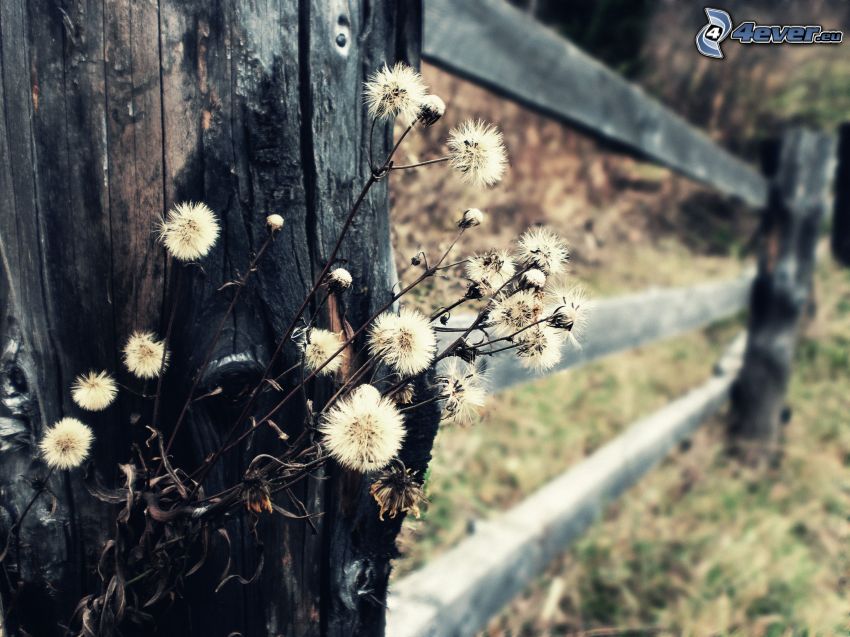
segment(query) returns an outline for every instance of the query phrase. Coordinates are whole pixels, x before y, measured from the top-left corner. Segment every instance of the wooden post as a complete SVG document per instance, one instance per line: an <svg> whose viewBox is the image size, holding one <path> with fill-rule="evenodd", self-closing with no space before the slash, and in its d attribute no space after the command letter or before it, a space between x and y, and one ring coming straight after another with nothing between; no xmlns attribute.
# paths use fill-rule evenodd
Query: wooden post
<svg viewBox="0 0 850 637"><path fill-rule="evenodd" d="M109 0L1 0L0 5L0 100L4 117L0 127L0 517L3 539L32 494L31 480L46 474L35 449L45 427L75 410L68 396L73 376L92 368L114 370L121 382L135 384L120 364L120 346L133 329L158 329L174 280L153 232L159 217L178 200L203 200L220 215L224 234L202 267L185 272L162 413L174 415L230 297L218 287L242 273L266 236L265 215L281 213L287 224L265 257L218 345L200 388L224 387L224 394L195 405L173 449L177 463L192 468L212 450L235 418L243 390L254 382L331 248L346 211L368 176L368 123L361 95L362 80L386 61L401 59L418 64L421 12L419 3L351 1ZM322 480L303 481L296 494L318 518L315 533L307 523L266 516L257 529L266 554L261 581L244 588L232 581L218 596L211 591L225 564L221 548L200 573L186 579L183 597L151 607L158 635L380 635L383 631L383 602L399 520L381 524L361 476L342 475L332 467ZM20 533L27 541L6 562L0 585L11 634L59 635L80 598L102 586L95 569L116 512L88 495L80 473L55 473L48 485L58 496L55 512L48 496L37 503ZM389 298L393 276L386 182L373 188L341 253L357 282L346 300L346 320L358 326ZM94 463L106 483L117 480L116 463L130 460L130 442L143 442L151 405L124 393L116 408L86 417L96 432ZM258 560L248 523L237 516L228 526L233 548L232 572L251 574ZM415 424L402 456L424 469L437 424L433 412ZM218 485L241 475L243 459L234 454L209 477ZM376 129L376 153L389 148L391 126ZM253 448L272 443L273 432L259 432ZM130 627L123 634L151 634L151 627ZM292 422L303 422L303 413L287 413ZM295 360L291 351L279 369ZM270 406L259 401L257 415Z"/></svg>
<svg viewBox="0 0 850 637"><path fill-rule="evenodd" d="M838 165L836 171L836 177L835 200L833 212L831 245L834 258L843 265L850 267L850 123L844 123L839 128L838 155Z"/></svg>
<svg viewBox="0 0 850 637"><path fill-rule="evenodd" d="M813 274L816 262L816 246L825 212L828 208L835 161L835 142L833 136L801 129L791 129L782 137L775 159L768 206L763 215L760 232L758 273L752 289L747 344L744 365L733 392L733 410L731 430L736 446L750 459L756 461L770 458L778 448L780 425L796 341L802 317L810 300Z"/></svg>

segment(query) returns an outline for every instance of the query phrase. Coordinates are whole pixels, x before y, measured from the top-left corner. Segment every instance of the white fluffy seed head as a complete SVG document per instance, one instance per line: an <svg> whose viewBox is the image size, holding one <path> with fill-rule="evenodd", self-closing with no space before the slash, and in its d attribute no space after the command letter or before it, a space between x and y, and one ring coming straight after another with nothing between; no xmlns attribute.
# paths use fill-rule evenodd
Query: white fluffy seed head
<svg viewBox="0 0 850 637"><path fill-rule="evenodd" d="M485 404L486 394L483 377L476 367L456 357L452 357L444 368L440 370L436 378L442 397L445 401L443 407L443 420L448 423L459 424L467 424L473 422L480 408Z"/></svg>
<svg viewBox="0 0 850 637"><path fill-rule="evenodd" d="M83 409L91 411L101 411L113 403L118 391L115 381L106 371L92 371L77 376L71 388L71 395L74 402Z"/></svg>
<svg viewBox="0 0 850 637"><path fill-rule="evenodd" d="M369 337L369 352L401 375L407 376L418 374L427 368L434 356L436 348L436 337L428 319L417 311L403 308L398 316L389 311L379 316L370 328Z"/></svg>
<svg viewBox="0 0 850 637"><path fill-rule="evenodd" d="M523 273L522 278L524 283L528 286L537 289L543 289L546 284L546 275L542 270L535 268L531 268Z"/></svg>
<svg viewBox="0 0 850 637"><path fill-rule="evenodd" d="M507 251L493 249L481 254L476 254L468 259L465 266L467 277L486 293L491 293L500 288L514 276L516 270L512 259Z"/></svg>
<svg viewBox="0 0 850 637"><path fill-rule="evenodd" d="M580 346L580 340L588 321L588 314L591 309L591 305L586 292L581 286L562 286L553 289L549 294L547 299L548 303L546 313L549 317L548 324L554 328L561 331L569 342L576 346Z"/></svg>
<svg viewBox="0 0 850 637"><path fill-rule="evenodd" d="M266 221L268 228L273 232L278 231L282 229L284 225L284 219L281 215L277 214L272 214L267 216Z"/></svg>
<svg viewBox="0 0 850 637"><path fill-rule="evenodd" d="M159 233L160 240L173 258L182 261L192 261L206 256L217 240L220 230L217 218L211 209L203 203L183 202L175 205L160 224Z"/></svg>
<svg viewBox="0 0 850 637"><path fill-rule="evenodd" d="M328 275L328 284L331 290L338 293L347 290L352 285L353 279L349 271L342 267L332 270Z"/></svg>
<svg viewBox="0 0 850 637"><path fill-rule="evenodd" d="M543 304L539 294L531 290L520 290L509 296L505 295L495 300L489 314L494 330L501 336L509 336L529 326L542 318Z"/></svg>
<svg viewBox="0 0 850 637"><path fill-rule="evenodd" d="M139 378L146 379L157 377L168 363L169 353L165 352L164 359L165 344L155 339L154 333L137 331L130 336L123 350L125 364L129 371Z"/></svg>
<svg viewBox="0 0 850 637"><path fill-rule="evenodd" d="M89 427L77 419L71 417L67 417L60 420L46 431L40 445L40 450L43 458L49 467L63 470L75 468L81 465L87 457L93 440L93 433Z"/></svg>
<svg viewBox="0 0 850 637"><path fill-rule="evenodd" d="M541 270L548 276L563 273L566 269L569 259L569 251L566 242L548 228L542 227L528 229L520 238L518 244L518 250L521 260L526 264Z"/></svg>
<svg viewBox="0 0 850 637"><path fill-rule="evenodd" d="M361 472L379 470L386 466L400 450L405 434L403 418L393 403L368 384L355 389L350 395L342 399L324 415L319 428L324 437L324 444L331 456L344 467Z"/></svg>
<svg viewBox="0 0 850 637"><path fill-rule="evenodd" d="M343 344L339 334L323 329L314 328L309 331L306 338L307 342L304 349L304 360L306 369L312 373L325 364L320 370L319 375L330 375L337 371L343 363L345 355L344 351L330 358Z"/></svg>
<svg viewBox="0 0 850 637"><path fill-rule="evenodd" d="M386 65L380 70L372 74L364 86L364 97L370 116L377 119L388 118L399 116L411 123L419 114L420 106L426 95L427 90L419 73L409 66L399 62L390 68Z"/></svg>
<svg viewBox="0 0 850 637"><path fill-rule="evenodd" d="M468 228L478 226L483 222L484 216L483 211L474 208L465 210L461 219L458 223L458 227L463 228Z"/></svg>
<svg viewBox="0 0 850 637"><path fill-rule="evenodd" d="M446 106L443 100L436 95L431 94L424 97L420 103L419 108L419 120L424 126L429 127L438 121L442 117L445 112Z"/></svg>
<svg viewBox="0 0 850 637"><path fill-rule="evenodd" d="M518 335L515 340L518 346L516 350L522 366L537 371L545 371L552 368L560 362L563 342L561 332L545 324L540 324L532 327Z"/></svg>
<svg viewBox="0 0 850 637"><path fill-rule="evenodd" d="M448 143L450 165L459 172L462 180L468 183L481 186L491 186L501 180L507 163L506 153L501 134L495 126L479 121L468 120L450 132Z"/></svg>

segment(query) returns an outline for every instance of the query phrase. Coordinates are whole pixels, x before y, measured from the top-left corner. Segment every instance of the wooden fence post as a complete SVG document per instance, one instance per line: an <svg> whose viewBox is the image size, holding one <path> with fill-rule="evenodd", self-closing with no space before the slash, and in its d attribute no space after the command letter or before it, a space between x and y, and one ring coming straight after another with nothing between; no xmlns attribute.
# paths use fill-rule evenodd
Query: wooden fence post
<svg viewBox="0 0 850 637"><path fill-rule="evenodd" d="M786 131L777 147L768 205L763 215L760 231L758 273L752 289L747 344L743 367L732 394L733 408L730 430L736 447L752 462L770 458L777 447L784 402L800 320L809 302L816 259L816 247L822 220L829 204L835 157L835 140L831 135L797 128Z"/></svg>

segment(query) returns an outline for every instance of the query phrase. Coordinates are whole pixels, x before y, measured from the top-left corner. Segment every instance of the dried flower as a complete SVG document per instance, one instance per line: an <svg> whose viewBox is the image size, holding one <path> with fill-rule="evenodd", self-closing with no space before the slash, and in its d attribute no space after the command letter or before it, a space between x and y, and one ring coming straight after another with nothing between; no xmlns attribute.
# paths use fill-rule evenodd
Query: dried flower
<svg viewBox="0 0 850 637"><path fill-rule="evenodd" d="M353 280L349 271L341 267L333 270L328 274L327 279L330 290L336 293L340 293L350 288Z"/></svg>
<svg viewBox="0 0 850 637"><path fill-rule="evenodd" d="M506 153L501 134L493 125L478 121L468 120L451 131L448 142L450 165L460 173L462 180L468 183L484 186L490 186L500 181L507 163Z"/></svg>
<svg viewBox="0 0 850 637"><path fill-rule="evenodd" d="M339 369L344 359L344 351L331 358L343 344L339 334L323 329L313 328L307 334L307 342L304 349L305 368L311 373L322 367L319 375L330 375Z"/></svg>
<svg viewBox="0 0 850 637"><path fill-rule="evenodd" d="M547 325L541 324L532 327L518 335L515 339L518 346L516 351L522 366L531 369L542 371L550 369L559 363L561 359L562 340L561 333Z"/></svg>
<svg viewBox="0 0 850 637"><path fill-rule="evenodd" d="M464 212L462 218L458 223L458 227L463 228L468 228L477 226L481 224L484 218L484 214L481 210L472 208L474 209L469 209Z"/></svg>
<svg viewBox="0 0 850 637"><path fill-rule="evenodd" d="M77 419L70 417L65 417L60 420L51 428L47 430L40 444L40 450L45 461L49 467L60 469L70 469L80 466L87 457L93 438L93 433L89 427Z"/></svg>
<svg viewBox="0 0 850 637"><path fill-rule="evenodd" d="M429 127L438 121L444 114L446 106L443 100L439 97L435 95L426 95L419 104L419 120L424 126Z"/></svg>
<svg viewBox="0 0 850 637"><path fill-rule="evenodd" d="M531 268L523 273L522 278L523 282L528 286L537 289L544 289L546 282L546 275L542 270L535 268Z"/></svg>
<svg viewBox="0 0 850 637"><path fill-rule="evenodd" d="M279 231L283 228L284 224L284 220L282 216L278 214L272 214L266 217L266 221L267 225L271 232Z"/></svg>
<svg viewBox="0 0 850 637"><path fill-rule="evenodd" d="M509 296L505 295L495 301L490 312L490 318L497 333L501 336L509 336L527 327L540 319L543 311L542 300L538 294L531 290L521 290Z"/></svg>
<svg viewBox="0 0 850 637"><path fill-rule="evenodd" d="M124 362L129 371L139 378L145 379L157 377L167 364L169 356L162 341L157 341L153 333L136 331L129 338L124 348Z"/></svg>
<svg viewBox="0 0 850 637"><path fill-rule="evenodd" d="M422 487L411 470L405 468L402 463L398 461L378 475L370 488L370 493L379 506L379 517L383 522L385 513L389 518L394 518L400 513L411 513L418 519L420 515L419 503L425 500Z"/></svg>
<svg viewBox="0 0 850 637"><path fill-rule="evenodd" d="M406 376L420 373L428 367L435 353L436 347L436 338L428 319L417 311L403 308L398 316L389 311L379 316L370 328L369 337L369 350L372 355L378 357L395 371Z"/></svg>
<svg viewBox="0 0 850 637"><path fill-rule="evenodd" d="M415 393L415 388L413 383L406 383L390 397L398 405L408 405L412 403Z"/></svg>
<svg viewBox="0 0 850 637"><path fill-rule="evenodd" d="M585 290L579 286L556 288L550 292L549 297L550 306L547 308L548 324L555 328L566 332L568 341L579 347L579 339L587 323L587 317L590 306Z"/></svg>
<svg viewBox="0 0 850 637"><path fill-rule="evenodd" d="M161 221L159 230L160 240L173 258L182 261L190 261L198 259L207 255L218 237L220 230L217 218L211 209L203 203L183 202L175 205L169 212L165 220Z"/></svg>
<svg viewBox="0 0 850 637"><path fill-rule="evenodd" d="M491 293L500 288L515 275L515 266L507 251L492 249L484 253L474 255L466 261L466 273L468 278L481 289L482 293Z"/></svg>
<svg viewBox="0 0 850 637"><path fill-rule="evenodd" d="M273 507L271 499L271 492L267 482L256 477L252 476L247 480L243 488L242 497L243 502L248 510L259 515L264 511L271 513L273 512Z"/></svg>
<svg viewBox="0 0 850 637"><path fill-rule="evenodd" d="M398 61L391 69L386 65L379 71L372 74L364 86L364 96L370 116L374 118L390 118L400 115L405 119L412 122L419 114L420 106L426 95L426 88L422 81L420 74L410 67Z"/></svg>
<svg viewBox="0 0 850 637"><path fill-rule="evenodd" d="M91 371L86 374L80 375L76 378L71 389L71 396L75 403L81 408L92 411L100 411L111 405L117 394L117 387L113 378L105 371L97 372Z"/></svg>
<svg viewBox="0 0 850 637"><path fill-rule="evenodd" d="M324 415L320 427L324 442L331 456L344 467L363 472L381 469L386 466L399 451L405 434L402 416L390 400L381 396L377 389L370 385L363 385L341 400Z"/></svg>
<svg viewBox="0 0 850 637"><path fill-rule="evenodd" d="M443 410L443 420L452 423L465 424L474 420L479 408L485 404L486 396L481 374L474 365L469 364L456 357L452 357L444 370L439 373L436 380L440 387L441 397L445 399Z"/></svg>
<svg viewBox="0 0 850 637"><path fill-rule="evenodd" d="M567 244L556 234L547 228L542 227L528 229L519 239L518 248L521 259L527 264L542 271L547 275L556 275L564 271L569 260L569 253Z"/></svg>

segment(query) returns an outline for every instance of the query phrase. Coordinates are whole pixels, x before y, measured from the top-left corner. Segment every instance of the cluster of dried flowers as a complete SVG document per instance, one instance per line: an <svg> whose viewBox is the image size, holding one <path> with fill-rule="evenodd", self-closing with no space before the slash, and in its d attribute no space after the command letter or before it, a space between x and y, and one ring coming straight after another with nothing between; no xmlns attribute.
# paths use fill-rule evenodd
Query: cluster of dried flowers
<svg viewBox="0 0 850 637"><path fill-rule="evenodd" d="M546 228L532 228L519 238L513 250L494 249L447 264L448 257L461 235L487 221L479 209L464 210L457 222L457 235L450 248L432 262L419 256L411 260L418 276L357 330L345 334L319 326L320 312L305 316L307 306L323 307L328 298L348 293L358 275L334 264L338 249L359 207L356 203L349 213L334 250L291 325L279 337L277 349L220 448L191 473L172 467L168 452L187 412L185 406L176 422L161 422L158 411L163 377L169 362L168 333L161 338L148 330L131 333L123 349L123 364L140 382L157 380L150 421L149 458L141 458L138 466L121 465L127 479L124 489L110 492L100 487L93 492L107 501L144 507L147 519L175 525L166 536L199 535L225 513L242 508L253 516L284 509L274 498L296 480L330 459L347 469L372 475L371 493L377 503L381 520L407 512L418 516L423 496L423 477L406 468L398 456L405 439L407 414L425 405L440 404L444 423L465 424L474 421L487 393L483 360L509 351L531 370L545 370L558 364L566 343L575 341L585 321L586 302L581 289L564 284L569 258L566 242ZM501 134L493 125L469 120L449 132L446 155L406 166L395 165L391 159L405 137L418 127L434 125L446 110L441 98L429 94L417 71L398 63L372 74L364 88L366 103L373 122L400 117L407 127L388 157L374 167L362 194L392 171L446 162L465 182L487 188L500 180L508 163ZM199 262L212 250L220 233L218 218L204 203L177 203L160 224L159 240L173 262ZM74 469L84 464L94 439L91 427L69 415L47 430L41 443L41 454L50 471ZM265 449L250 461L241 482L218 494L205 494L203 483L213 465L227 452L239 452L239 443L264 424L278 431L281 448ZM314 405L311 419L303 424L316 444L298 444L272 420L289 401L302 395L304 383L321 376L337 391L321 406ZM405 305L405 296L430 277L460 274L466 280L462 296L428 316ZM78 376L71 387L72 400L81 410L100 411L111 407L120 387L107 371L92 370ZM285 224L281 214L267 216L268 237L231 293L238 296L268 246ZM276 391L282 396L271 411L259 418L250 416L258 395ZM84 626L109 603L103 597L84 598L79 610ZM274 377L275 365L287 345L298 350L300 363ZM450 312L461 305L474 309L472 321L461 327L449 323ZM354 370L347 358L363 338L365 362ZM158 576L147 567L131 581L141 582ZM127 564L124 576L143 567ZM197 398L192 385L186 404ZM168 541L152 550L166 550ZM201 377L206 360L194 378Z"/></svg>

